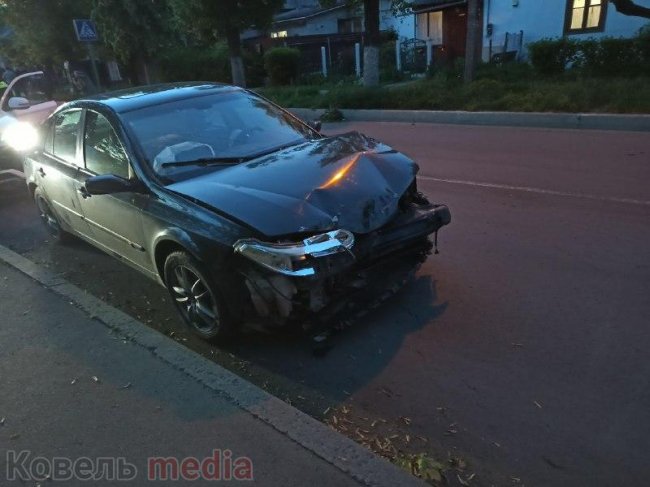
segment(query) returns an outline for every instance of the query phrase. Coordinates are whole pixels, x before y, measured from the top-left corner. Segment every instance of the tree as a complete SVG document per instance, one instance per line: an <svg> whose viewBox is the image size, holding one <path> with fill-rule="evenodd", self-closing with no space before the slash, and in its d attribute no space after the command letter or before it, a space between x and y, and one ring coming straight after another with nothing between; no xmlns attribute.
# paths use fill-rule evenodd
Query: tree
<svg viewBox="0 0 650 487"><path fill-rule="evenodd" d="M225 38L228 45L230 58L233 83L240 86L246 86L244 65L242 57L241 40L241 31L251 27L266 29L271 23L274 15L283 5L283 0L172 0L172 6L178 22L182 29L201 41L205 44L210 44L220 37Z"/></svg>
<svg viewBox="0 0 650 487"><path fill-rule="evenodd" d="M641 6L637 4L632 0L609 0L614 6L617 11L622 14L632 16L637 16L646 18L650 18L650 8Z"/></svg>
<svg viewBox="0 0 650 487"><path fill-rule="evenodd" d="M172 17L168 0L93 0L92 18L96 21L101 38L105 46L116 58L127 66L133 79L140 82L150 83L147 65L152 56L173 43L175 35L171 27Z"/></svg>
<svg viewBox="0 0 650 487"><path fill-rule="evenodd" d="M73 58L82 53L83 46L76 39L74 32L72 20L76 18L87 18L90 13L92 3L88 0L2 0L4 22L13 29L13 36L9 53L12 57L11 61L18 64L27 65L49 65Z"/></svg>
<svg viewBox="0 0 650 487"><path fill-rule="evenodd" d="M364 10L364 29L365 33L364 46L364 59L363 82L364 86L375 86L379 84L379 64L380 42L380 9L379 0L363 0Z"/></svg>
<svg viewBox="0 0 650 487"><path fill-rule="evenodd" d="M480 15L479 0L468 0L467 13L467 30L464 75L464 79L465 83L470 83L474 78L476 69L479 59L480 34L481 28L479 16Z"/></svg>

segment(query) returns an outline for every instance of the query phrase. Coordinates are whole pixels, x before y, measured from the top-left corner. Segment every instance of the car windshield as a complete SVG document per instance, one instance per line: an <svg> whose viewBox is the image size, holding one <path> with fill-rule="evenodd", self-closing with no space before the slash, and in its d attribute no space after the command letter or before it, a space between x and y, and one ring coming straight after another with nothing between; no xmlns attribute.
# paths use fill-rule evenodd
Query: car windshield
<svg viewBox="0 0 650 487"><path fill-rule="evenodd" d="M172 180L188 177L192 173L205 171L206 167L233 164L289 146L300 143L317 136L315 132L263 99L244 91L236 90L184 99L135 110L124 114L124 118L134 134L153 170L161 177Z"/></svg>

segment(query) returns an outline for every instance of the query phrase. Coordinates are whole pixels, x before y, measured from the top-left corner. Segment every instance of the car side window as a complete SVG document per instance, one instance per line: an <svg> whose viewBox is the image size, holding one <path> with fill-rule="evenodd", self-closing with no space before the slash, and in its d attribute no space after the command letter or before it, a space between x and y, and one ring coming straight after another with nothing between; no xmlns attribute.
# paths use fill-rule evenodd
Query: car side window
<svg viewBox="0 0 650 487"><path fill-rule="evenodd" d="M84 137L84 153L86 169L98 175L105 175L110 174L129 179L129 163L128 158L120 140L110 122L102 115L96 112L88 110L86 114L86 125Z"/></svg>
<svg viewBox="0 0 650 487"><path fill-rule="evenodd" d="M59 158L69 163L76 164L76 151L77 135L80 127L81 111L79 108L62 113L55 118L54 123L52 153Z"/></svg>

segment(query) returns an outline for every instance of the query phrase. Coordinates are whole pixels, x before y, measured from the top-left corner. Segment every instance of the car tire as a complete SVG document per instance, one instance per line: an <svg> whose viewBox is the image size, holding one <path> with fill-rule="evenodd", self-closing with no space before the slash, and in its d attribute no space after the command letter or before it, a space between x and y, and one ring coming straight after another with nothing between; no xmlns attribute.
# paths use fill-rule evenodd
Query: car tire
<svg viewBox="0 0 650 487"><path fill-rule="evenodd" d="M164 277L166 286L175 306L192 332L204 340L212 342L219 342L232 335L235 328L236 323L224 303L222 294L210 275L198 261L185 251L177 251L170 254L166 259L164 267Z"/></svg>
<svg viewBox="0 0 650 487"><path fill-rule="evenodd" d="M53 211L50 204L40 188L36 188L34 192L34 197L40 218L48 233L52 237L57 241L61 243L66 243L73 239L73 235L63 229L57 217Z"/></svg>

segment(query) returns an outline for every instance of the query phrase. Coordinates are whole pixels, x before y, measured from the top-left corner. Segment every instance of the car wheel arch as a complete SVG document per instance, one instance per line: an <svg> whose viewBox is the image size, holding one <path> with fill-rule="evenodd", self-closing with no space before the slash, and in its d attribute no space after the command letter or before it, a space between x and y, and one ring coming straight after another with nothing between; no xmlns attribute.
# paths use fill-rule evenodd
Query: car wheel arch
<svg viewBox="0 0 650 487"><path fill-rule="evenodd" d="M169 255L175 252L180 251L186 252L196 259L199 263L203 260L193 251L189 248L190 246L180 243L178 240L170 238L162 238L156 243L154 251L154 259L156 270L162 282L165 282L164 272L166 259Z"/></svg>

